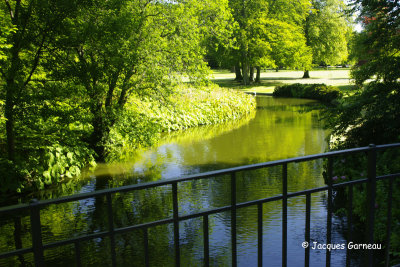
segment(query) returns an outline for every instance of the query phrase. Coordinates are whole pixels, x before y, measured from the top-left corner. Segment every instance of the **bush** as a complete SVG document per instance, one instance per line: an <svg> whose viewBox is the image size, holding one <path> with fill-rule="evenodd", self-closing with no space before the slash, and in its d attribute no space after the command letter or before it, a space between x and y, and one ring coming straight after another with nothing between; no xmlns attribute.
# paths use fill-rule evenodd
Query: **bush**
<svg viewBox="0 0 400 267"><path fill-rule="evenodd" d="M331 109L326 110L325 119L327 125L332 131L331 148L337 150L363 146L373 143L377 145L391 143L396 143L400 141L400 119L400 83L391 83L371 82L352 96L346 98L338 105ZM383 242L387 239L386 232L386 218L389 190L389 185L387 181L378 181L377 183L374 238L376 242ZM367 157L358 155L357 157L345 158L334 163L334 177L345 177L350 180L354 180L366 177ZM377 176L400 172L400 155L399 148L378 152L377 161ZM367 212L365 203L367 195L366 186L355 186L353 194L353 213L356 226L360 229L365 224ZM400 262L400 224L392 222L392 229L390 241L391 266ZM339 211L345 209L348 202L349 196L346 190L339 190L334 203L334 209ZM393 203L400 202L399 180L395 179L393 185ZM392 221L397 223L400 219L400 209L398 205L392 205Z"/></svg>
<svg viewBox="0 0 400 267"><path fill-rule="evenodd" d="M324 103L332 103L337 100L341 98L343 94L337 87L329 86L322 84L301 84L297 83L295 84L285 85L276 87L273 93L273 96L280 97L284 97L305 98L318 100Z"/></svg>

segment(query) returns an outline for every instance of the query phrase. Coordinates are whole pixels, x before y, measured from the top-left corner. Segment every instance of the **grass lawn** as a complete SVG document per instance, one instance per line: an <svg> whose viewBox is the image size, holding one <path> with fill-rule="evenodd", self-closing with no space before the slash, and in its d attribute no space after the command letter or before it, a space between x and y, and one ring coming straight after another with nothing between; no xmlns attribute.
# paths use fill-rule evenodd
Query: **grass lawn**
<svg viewBox="0 0 400 267"><path fill-rule="evenodd" d="M261 83L245 86L238 82L234 81L235 74L227 70L213 70L212 80L220 86L223 87L228 87L244 91L245 92L268 93L272 93L275 87L283 84L304 83L323 83L329 85L336 86L345 93L351 91L354 85L352 85L349 74L350 74L350 69L335 69L323 70L320 69L316 70L310 71L310 79L302 79L303 73L302 71L281 71L277 72L272 70L261 72Z"/></svg>

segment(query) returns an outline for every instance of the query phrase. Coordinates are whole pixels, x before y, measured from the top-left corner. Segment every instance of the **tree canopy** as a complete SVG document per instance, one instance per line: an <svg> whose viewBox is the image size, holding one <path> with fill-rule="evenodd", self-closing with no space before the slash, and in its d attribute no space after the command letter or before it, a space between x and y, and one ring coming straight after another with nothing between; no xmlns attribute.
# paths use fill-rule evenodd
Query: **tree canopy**
<svg viewBox="0 0 400 267"><path fill-rule="evenodd" d="M317 22L329 17L332 21L330 28L343 26L341 17L333 14L341 12L342 2L337 0L319 0L321 12L315 13L310 1L258 0L192 0L188 1L132 0L94 0L76 1L18 0L1 0L0 5L0 148L3 153L0 159L0 169L33 184L34 176L41 175L49 179L58 175L75 175L86 163L104 159L107 146L113 143L117 131L124 132L118 136L131 135L138 127L128 127L129 123L136 123L139 116L133 116L135 120L129 118L135 104L133 99L152 100L159 105L166 105L178 84L188 82L197 85L207 84L209 72L206 60L213 60L230 67L234 66L246 85L252 81L255 68L258 72L255 81L260 81L261 67L283 67L295 69L307 69L311 67L312 56L321 60L330 50L317 50L309 43L317 42ZM309 23L313 39L308 39L305 29L310 17L318 14L318 20ZM152 122L140 123L141 127L151 127ZM137 139L148 140L152 138L143 137ZM340 45L335 43L335 52ZM149 129L149 135L156 130ZM327 42L324 38L318 41Z"/></svg>
<svg viewBox="0 0 400 267"><path fill-rule="evenodd" d="M177 83L188 80L199 85L207 80L208 70L204 59L206 40L213 37L225 40L229 34L229 17L228 2L209 0L167 2L155 0L67 1L23 0L11 1L5 0L0 2L0 60L1 74L0 105L4 104L1 120L2 148L8 156L1 159L0 168L9 177L22 177L26 180L42 174L46 177L63 175L67 169L76 175L77 169L93 160L93 156L103 160L105 153L104 148L112 128L123 116L131 96L156 99L162 103ZM47 164L57 166L51 171L47 171Z"/></svg>
<svg viewBox="0 0 400 267"><path fill-rule="evenodd" d="M311 48L312 54L312 60L314 64L335 65L345 62L348 56L348 45L352 32L350 17L346 12L347 8L343 1L344 0L313 0L309 16L308 16L304 26L305 30L305 34L307 41L307 45ZM309 78L308 69L305 69L306 71L303 78Z"/></svg>

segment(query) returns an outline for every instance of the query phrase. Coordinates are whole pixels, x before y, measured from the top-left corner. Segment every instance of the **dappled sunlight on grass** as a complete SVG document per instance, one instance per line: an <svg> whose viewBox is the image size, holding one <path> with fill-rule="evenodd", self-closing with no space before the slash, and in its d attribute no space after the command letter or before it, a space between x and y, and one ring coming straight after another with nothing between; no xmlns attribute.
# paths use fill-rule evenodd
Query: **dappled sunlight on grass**
<svg viewBox="0 0 400 267"><path fill-rule="evenodd" d="M317 70L310 71L311 78L307 79L302 79L303 73L302 71L279 71L269 70L261 72L261 82L257 84L253 84L245 86L240 83L241 82L234 81L235 75L228 70L213 70L212 81L222 87L228 87L241 90L246 92L267 93L272 93L275 87L280 85L298 83L306 84L313 83L322 83L333 86L337 86L341 90L346 93L350 92L355 88L350 78L350 69L321 70Z"/></svg>

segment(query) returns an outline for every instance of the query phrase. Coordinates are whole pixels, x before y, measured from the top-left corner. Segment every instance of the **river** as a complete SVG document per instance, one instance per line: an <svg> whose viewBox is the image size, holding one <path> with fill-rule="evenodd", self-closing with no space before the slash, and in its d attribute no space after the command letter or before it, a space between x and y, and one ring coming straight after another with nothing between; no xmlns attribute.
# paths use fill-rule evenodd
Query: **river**
<svg viewBox="0 0 400 267"><path fill-rule="evenodd" d="M218 169L325 152L327 146L326 139L327 131L323 129L319 110L309 108L317 103L302 99L284 99L260 96L257 100L257 110L255 114L242 120L221 125L205 126L164 135L161 143L156 147L142 151L132 158L120 162L97 166L96 170L87 172L79 179L50 190L44 191L34 197L43 199L136 183L175 178L185 175ZM44 243L106 230L108 225L104 198L92 198L84 200L51 206L41 211L43 239ZM122 227L172 216L172 196L169 186L128 193L115 194L113 198L115 227ZM209 179L183 183L179 185L179 195L180 215L230 205L230 178L222 176ZM237 173L237 201L242 202L282 194L281 168L272 168ZM282 201L263 204L263 253L265 266L281 266ZM257 207L248 207L237 211L238 266L257 266ZM304 263L304 249L300 246L304 240L305 218L305 196L288 199L288 266L298 266ZM230 212L210 215L210 266L230 266ZM180 222L181 266L202 266L203 248L202 218ZM22 214L20 218L0 218L0 253L20 247L29 247L31 240L28 214ZM152 266L174 266L173 229L172 225L149 228L150 262ZM322 170L323 164L320 159L309 162L288 165L288 191L293 192L323 186ZM117 252L117 261L120 266L144 266L141 232L134 232L116 236ZM326 235L326 193L312 194L311 213L311 242L325 243ZM81 245L84 266L106 266L110 263L109 250L109 239L94 239ZM45 251L45 256L48 266L74 266L74 251L72 245ZM342 220L334 216L333 223L332 243L344 243ZM311 249L311 266L325 265L325 250ZM14 266L33 260L30 253L21 258L0 260L0 266ZM332 266L345 266L346 250L334 250L332 254Z"/></svg>

